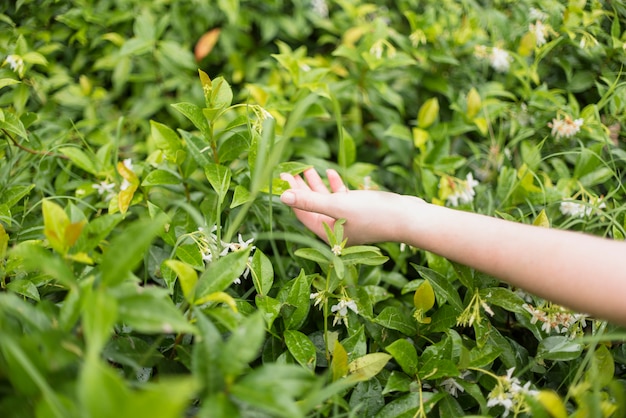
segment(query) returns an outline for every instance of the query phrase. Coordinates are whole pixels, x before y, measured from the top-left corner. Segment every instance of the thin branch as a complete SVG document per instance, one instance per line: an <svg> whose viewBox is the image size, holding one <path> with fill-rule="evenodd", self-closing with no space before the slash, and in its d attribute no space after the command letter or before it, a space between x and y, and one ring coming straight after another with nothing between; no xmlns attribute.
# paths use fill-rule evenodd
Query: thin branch
<svg viewBox="0 0 626 418"><path fill-rule="evenodd" d="M35 155L39 155L55 157L68 160L69 159L67 156L47 151L42 151L34 150L24 146L17 141L8 131L1 127L2 132L6 135L15 146L24 151L31 154Z"/></svg>

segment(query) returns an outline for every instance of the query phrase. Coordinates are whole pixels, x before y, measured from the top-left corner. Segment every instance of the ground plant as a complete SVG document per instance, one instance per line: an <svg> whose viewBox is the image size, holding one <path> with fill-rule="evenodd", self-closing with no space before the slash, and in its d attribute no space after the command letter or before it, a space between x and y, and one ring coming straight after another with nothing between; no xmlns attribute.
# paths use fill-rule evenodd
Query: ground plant
<svg viewBox="0 0 626 418"><path fill-rule="evenodd" d="M505 417L626 417L626 333L617 325L559 306L435 254L395 242L347 247L341 221L327 230L329 245L313 236L277 198L288 187L279 174L336 168L350 188L387 190L420 197L432 203L542 227L573 230L617 240L626 238L626 99L626 5L619 1L577 0L369 0L0 0L0 416L5 418L132 417Z"/></svg>

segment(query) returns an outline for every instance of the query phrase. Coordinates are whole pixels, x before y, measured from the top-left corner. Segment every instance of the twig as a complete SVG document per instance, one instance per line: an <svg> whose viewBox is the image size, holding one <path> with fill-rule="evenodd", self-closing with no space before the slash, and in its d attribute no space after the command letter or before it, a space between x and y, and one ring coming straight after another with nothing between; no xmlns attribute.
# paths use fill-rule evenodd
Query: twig
<svg viewBox="0 0 626 418"><path fill-rule="evenodd" d="M39 155L55 157L68 160L69 158L64 155L55 153L48 151L42 151L34 150L24 146L17 141L8 131L1 127L2 132L8 137L15 146L24 151L31 154L35 155Z"/></svg>

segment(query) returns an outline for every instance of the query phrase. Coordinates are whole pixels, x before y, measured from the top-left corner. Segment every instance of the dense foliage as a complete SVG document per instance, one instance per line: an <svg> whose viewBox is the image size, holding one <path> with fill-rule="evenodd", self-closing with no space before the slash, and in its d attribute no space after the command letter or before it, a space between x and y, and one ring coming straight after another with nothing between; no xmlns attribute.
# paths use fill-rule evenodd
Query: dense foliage
<svg viewBox="0 0 626 418"><path fill-rule="evenodd" d="M331 247L312 236L276 198L286 187L279 173L336 167L352 188L375 188L415 195L437 204L546 227L576 230L620 240L626 236L624 172L626 119L626 6L615 1L329 0L1 0L0 19L0 410L2 417L300 417L547 416L604 417L626 415L626 352L620 328L540 299L483 274L419 249L397 244L344 247L341 225L329 232Z"/></svg>

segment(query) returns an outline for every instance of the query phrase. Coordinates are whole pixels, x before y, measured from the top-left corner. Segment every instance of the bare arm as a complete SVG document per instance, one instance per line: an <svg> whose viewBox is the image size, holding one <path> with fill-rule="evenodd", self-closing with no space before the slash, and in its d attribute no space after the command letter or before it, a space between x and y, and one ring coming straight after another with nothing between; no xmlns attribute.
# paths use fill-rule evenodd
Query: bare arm
<svg viewBox="0 0 626 418"><path fill-rule="evenodd" d="M332 193L328 191L314 169L304 173L307 181L287 175L283 177L293 187L280 198L295 209L299 220L324 239L322 222L333 223L335 219L346 218L345 231L350 244L390 241L401 242L432 252L499 278L513 285L564 306L621 324L626 325L626 270L623 265L626 258L626 243L609 240L579 233L531 226L429 204L415 197L375 191L347 191L337 173L330 170L328 175Z"/></svg>

